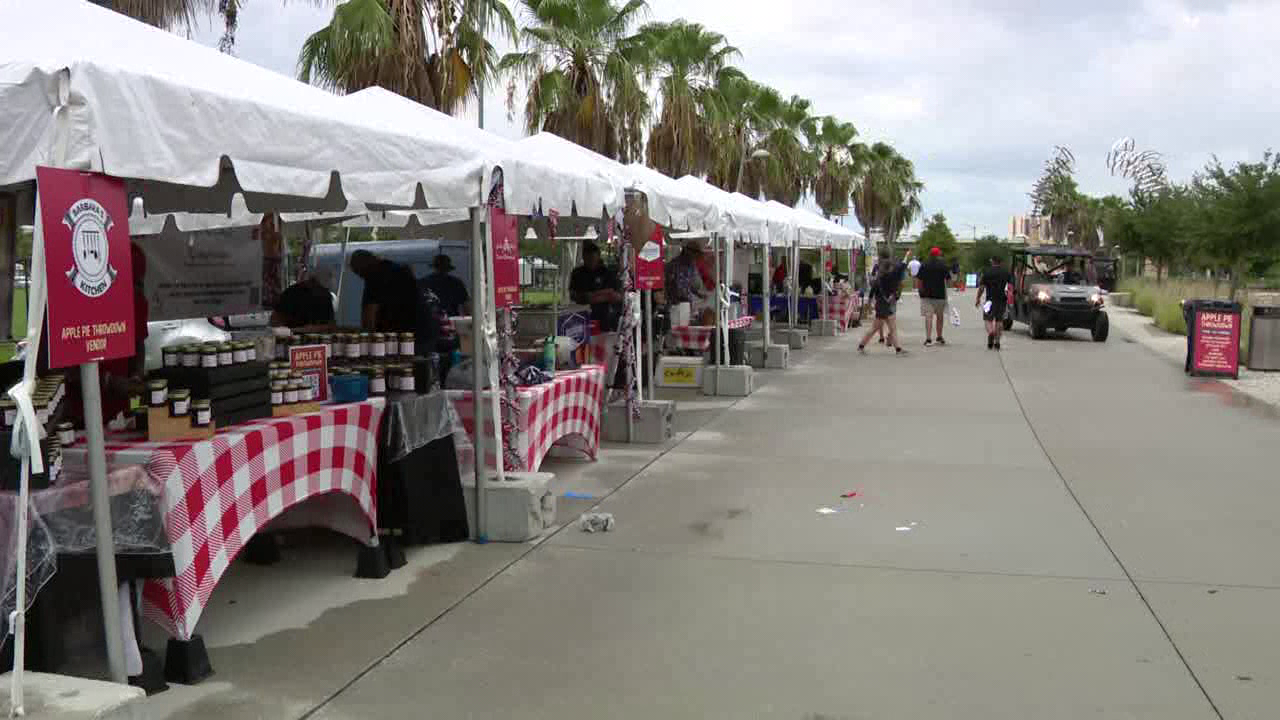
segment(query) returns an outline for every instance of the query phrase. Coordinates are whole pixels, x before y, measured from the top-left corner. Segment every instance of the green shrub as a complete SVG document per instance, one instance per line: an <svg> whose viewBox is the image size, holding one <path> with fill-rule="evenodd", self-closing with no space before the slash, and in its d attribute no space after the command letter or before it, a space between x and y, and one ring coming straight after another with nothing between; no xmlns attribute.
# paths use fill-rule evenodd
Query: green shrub
<svg viewBox="0 0 1280 720"><path fill-rule="evenodd" d="M1185 335L1187 331L1185 320L1180 302L1163 299L1156 306L1153 318L1156 325L1165 331L1177 334Z"/></svg>
<svg viewBox="0 0 1280 720"><path fill-rule="evenodd" d="M1134 306L1140 314L1147 316L1154 316L1157 303L1157 295L1154 289L1144 288L1135 293L1134 298Z"/></svg>

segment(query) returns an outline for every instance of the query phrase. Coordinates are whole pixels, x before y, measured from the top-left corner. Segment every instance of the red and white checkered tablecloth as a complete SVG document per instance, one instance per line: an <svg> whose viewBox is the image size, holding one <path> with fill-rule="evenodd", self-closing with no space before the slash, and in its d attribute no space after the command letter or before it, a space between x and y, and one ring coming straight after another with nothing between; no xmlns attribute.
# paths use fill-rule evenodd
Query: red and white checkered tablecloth
<svg viewBox="0 0 1280 720"><path fill-rule="evenodd" d="M148 581L143 591L144 613L178 639L189 640L214 588L241 548L273 519L305 500L331 494L349 495L355 502L333 503L331 510L315 517L316 522L368 543L376 529L375 482L377 459L377 429L386 404L382 399L374 399L360 403L327 407L318 412L291 417L267 419L228 428L209 440L146 442L107 438L107 465L146 465L163 480L163 513L176 571L174 579ZM86 463L83 441L63 451L67 466Z"/></svg>
<svg viewBox="0 0 1280 720"><path fill-rule="evenodd" d="M670 332L669 341L674 349L701 352L707 352L711 346L711 339L715 331L715 326L673 326ZM728 322L727 329L746 329L752 327L754 316L744 316Z"/></svg>
<svg viewBox="0 0 1280 720"><path fill-rule="evenodd" d="M837 320L837 334L843 334L848 329L850 321L860 305L860 297L856 295L845 295L844 294L816 299L820 315L823 319L832 318Z"/></svg>
<svg viewBox="0 0 1280 720"><path fill-rule="evenodd" d="M511 471L537 471L542 461L553 449L563 450L566 455L593 459L597 457L605 384L604 369L597 365L588 365L575 370L557 371L552 381L541 385L518 388L517 451L522 463L521 467L505 467ZM475 437L475 410L471 391L450 389L447 394L471 439ZM490 392L484 392L486 412L485 433L490 439L493 435L492 418L489 412ZM460 466L467 467L473 462L470 448L458 450ZM493 444L489 441L486 445L486 462L489 467L496 467Z"/></svg>

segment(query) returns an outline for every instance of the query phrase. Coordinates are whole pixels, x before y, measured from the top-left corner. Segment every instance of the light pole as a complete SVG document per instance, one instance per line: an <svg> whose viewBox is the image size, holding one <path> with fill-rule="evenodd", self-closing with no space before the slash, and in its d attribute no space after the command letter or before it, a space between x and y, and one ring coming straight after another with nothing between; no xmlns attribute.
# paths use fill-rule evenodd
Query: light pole
<svg viewBox="0 0 1280 720"><path fill-rule="evenodd" d="M749 157L744 148L743 160L740 165L739 171L735 188L735 192L741 192L744 172L748 159L753 160L770 157L769 151L764 149L758 149L750 153Z"/></svg>

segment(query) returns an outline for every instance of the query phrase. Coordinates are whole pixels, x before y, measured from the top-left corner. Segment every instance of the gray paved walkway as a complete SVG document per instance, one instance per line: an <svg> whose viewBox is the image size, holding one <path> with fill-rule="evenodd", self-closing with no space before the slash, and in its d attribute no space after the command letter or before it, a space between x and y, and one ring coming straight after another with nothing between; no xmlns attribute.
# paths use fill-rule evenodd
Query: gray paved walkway
<svg viewBox="0 0 1280 720"><path fill-rule="evenodd" d="M790 372L770 374L764 387L741 402L698 399L681 410L682 436L662 451L611 447L600 464L557 465L565 489L608 496L599 504L619 520L616 532L594 536L568 528L538 546L461 546L420 551L395 585L370 590L356 603L334 557L294 562L290 581L242 570L216 594L204 627L220 677L200 688L182 688L150 700L159 715L172 717L463 718L715 717L950 718L1265 718L1280 708L1280 625L1271 617L1280 595L1273 451L1276 419L1239 403L1217 384L1185 381L1168 363L1118 336L1104 346L1077 337L1034 343L1021 331L1006 340L1003 354L988 353L972 307L949 347L924 349L914 300L903 303L905 359L878 350L857 357L852 340L819 341ZM591 502L566 501L560 518L570 520ZM285 609L302 600L316 607L301 621ZM261 632L247 629L242 618L265 615Z"/></svg>

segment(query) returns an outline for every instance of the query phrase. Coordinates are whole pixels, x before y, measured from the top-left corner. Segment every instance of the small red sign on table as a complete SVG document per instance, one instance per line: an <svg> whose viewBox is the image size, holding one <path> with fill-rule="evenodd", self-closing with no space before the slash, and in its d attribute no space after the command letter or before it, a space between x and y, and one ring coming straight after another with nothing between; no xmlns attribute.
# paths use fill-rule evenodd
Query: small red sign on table
<svg viewBox="0 0 1280 720"><path fill-rule="evenodd" d="M641 290L655 290L664 288L664 274L663 251L664 236L661 227L656 226L650 238L642 247L637 256L637 288Z"/></svg>
<svg viewBox="0 0 1280 720"><path fill-rule="evenodd" d="M291 346L289 359L291 372L300 373L305 381L315 389L314 396L318 402L326 402L329 398L329 393L326 346L322 345Z"/></svg>
<svg viewBox="0 0 1280 720"><path fill-rule="evenodd" d="M1208 309L1198 309L1194 312L1192 374L1235 378L1239 377L1239 349L1241 326L1241 316L1237 313L1216 311Z"/></svg>
<svg viewBox="0 0 1280 720"><path fill-rule="evenodd" d="M516 305L520 303L519 264L519 254L517 224L517 216L508 215L498 208L492 208L490 218L493 248L495 297L495 307L500 309Z"/></svg>
<svg viewBox="0 0 1280 720"><path fill-rule="evenodd" d="M36 168L40 199L48 295L47 332L50 368L62 368L135 355L134 293L126 192L123 180L88 172L40 167Z"/></svg>

